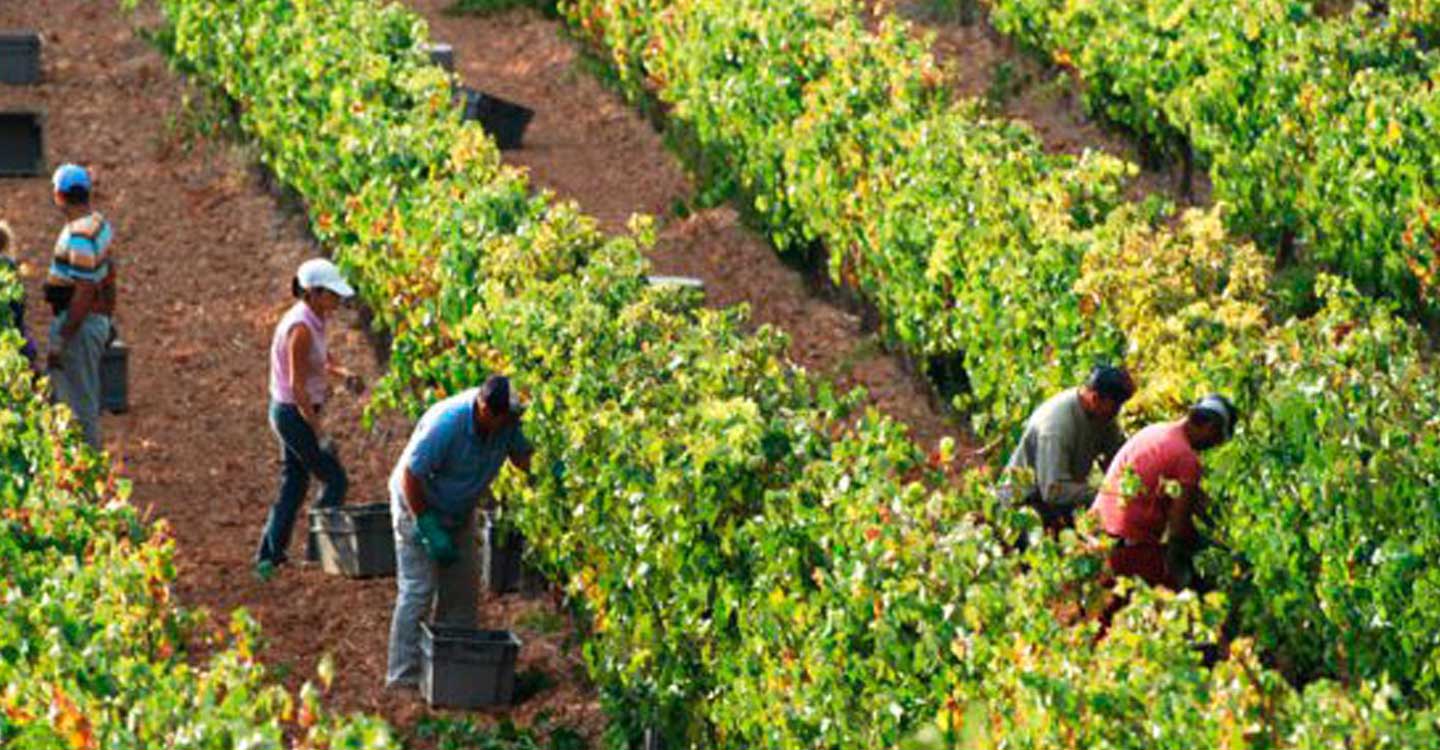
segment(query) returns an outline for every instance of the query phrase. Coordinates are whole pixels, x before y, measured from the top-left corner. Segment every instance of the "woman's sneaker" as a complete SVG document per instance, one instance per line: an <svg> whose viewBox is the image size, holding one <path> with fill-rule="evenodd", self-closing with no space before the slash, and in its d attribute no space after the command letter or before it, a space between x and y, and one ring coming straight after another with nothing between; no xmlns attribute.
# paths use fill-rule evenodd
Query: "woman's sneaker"
<svg viewBox="0 0 1440 750"><path fill-rule="evenodd" d="M268 582L273 579L278 572L279 567L285 563L285 559L281 558L276 560L264 559L259 560L255 563L254 570L254 574L259 581L264 582Z"/></svg>

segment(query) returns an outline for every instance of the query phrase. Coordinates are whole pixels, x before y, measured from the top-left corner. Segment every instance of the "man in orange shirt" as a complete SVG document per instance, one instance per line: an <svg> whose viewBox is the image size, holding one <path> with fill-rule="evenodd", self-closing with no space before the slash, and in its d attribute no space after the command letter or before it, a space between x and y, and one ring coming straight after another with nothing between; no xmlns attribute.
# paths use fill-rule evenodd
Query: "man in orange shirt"
<svg viewBox="0 0 1440 750"><path fill-rule="evenodd" d="M1207 501L1200 484L1202 470L1199 454L1223 443L1232 437L1237 415L1234 405L1222 396L1209 395L1194 404L1183 420L1152 425L1140 431L1123 446L1110 465L1092 509L1099 516L1103 530L1117 541L1109 557L1109 568L1117 575L1135 576L1176 590L1189 583L1189 567L1175 564L1172 551L1193 547L1197 537L1192 515L1204 509Z"/></svg>

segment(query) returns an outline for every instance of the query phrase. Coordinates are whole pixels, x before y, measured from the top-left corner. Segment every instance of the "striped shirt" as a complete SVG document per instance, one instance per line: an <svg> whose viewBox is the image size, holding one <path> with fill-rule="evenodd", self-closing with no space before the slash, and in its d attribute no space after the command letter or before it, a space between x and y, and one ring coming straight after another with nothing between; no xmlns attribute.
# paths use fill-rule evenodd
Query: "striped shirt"
<svg viewBox="0 0 1440 750"><path fill-rule="evenodd" d="M109 247L113 237L113 226L98 211L65 224L57 241L48 274L48 283L57 286L72 286L78 281L99 283L104 281L110 270Z"/></svg>

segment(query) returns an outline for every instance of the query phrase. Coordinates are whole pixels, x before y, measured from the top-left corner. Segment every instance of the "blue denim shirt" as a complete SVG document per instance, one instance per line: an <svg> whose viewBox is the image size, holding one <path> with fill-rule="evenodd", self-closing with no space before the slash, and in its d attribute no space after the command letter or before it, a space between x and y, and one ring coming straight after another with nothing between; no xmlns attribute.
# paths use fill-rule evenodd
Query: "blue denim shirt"
<svg viewBox="0 0 1440 750"><path fill-rule="evenodd" d="M517 421L489 435L481 435L474 421L478 389L471 389L436 403L421 418L390 478L391 492L403 496L403 471L408 468L422 483L426 504L449 516L464 516L472 511L507 459L517 459L531 453L532 449Z"/></svg>

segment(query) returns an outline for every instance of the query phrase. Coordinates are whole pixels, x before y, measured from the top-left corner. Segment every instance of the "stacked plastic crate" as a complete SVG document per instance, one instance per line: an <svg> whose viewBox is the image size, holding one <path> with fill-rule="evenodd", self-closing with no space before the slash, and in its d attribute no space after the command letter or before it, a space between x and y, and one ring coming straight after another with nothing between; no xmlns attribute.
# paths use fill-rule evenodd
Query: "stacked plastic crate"
<svg viewBox="0 0 1440 750"><path fill-rule="evenodd" d="M44 113L37 109L6 108L0 111L0 177L27 177L42 174L44 170ZM35 31L0 31L0 85L13 86L28 86L38 84L41 78L41 37Z"/></svg>

